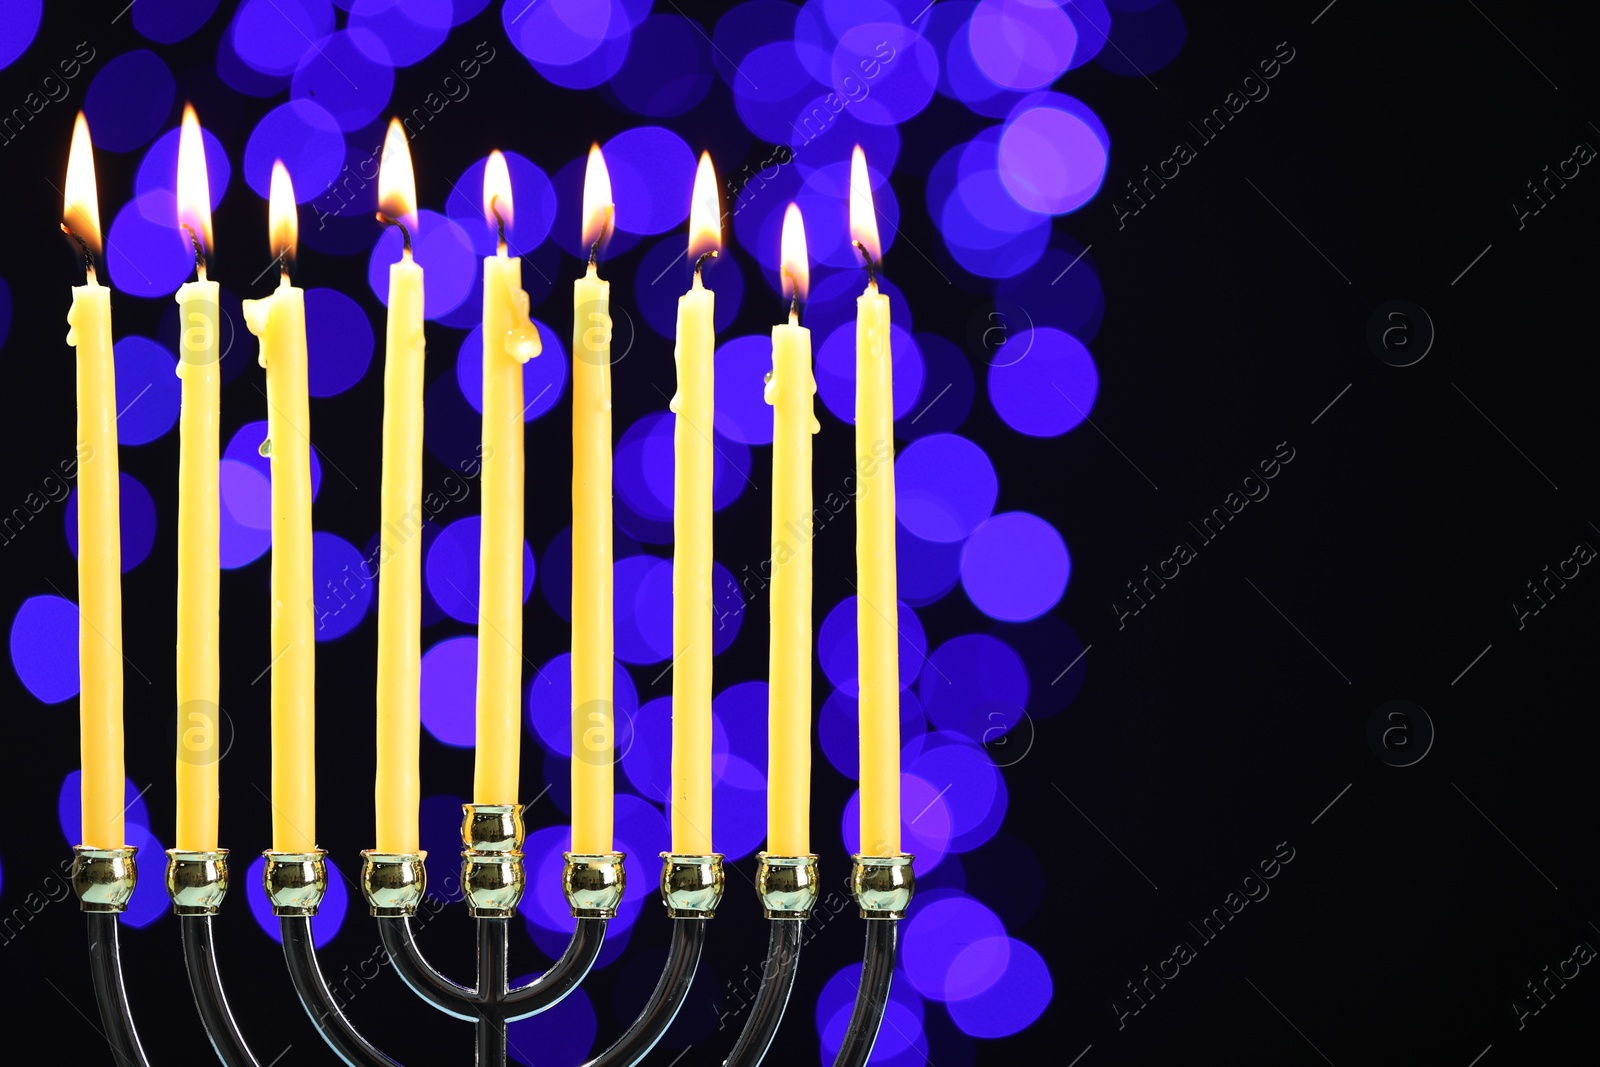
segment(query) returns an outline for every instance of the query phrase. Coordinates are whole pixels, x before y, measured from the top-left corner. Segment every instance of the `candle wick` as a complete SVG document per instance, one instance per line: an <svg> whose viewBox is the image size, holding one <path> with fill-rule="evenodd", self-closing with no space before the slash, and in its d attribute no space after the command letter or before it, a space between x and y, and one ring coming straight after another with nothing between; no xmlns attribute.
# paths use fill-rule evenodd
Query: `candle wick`
<svg viewBox="0 0 1600 1067"><path fill-rule="evenodd" d="M402 234L403 251L408 259L412 253L412 238L409 230L399 218L390 216L379 210L376 214L377 219L385 225L397 227Z"/></svg>
<svg viewBox="0 0 1600 1067"><path fill-rule="evenodd" d="M280 283L286 285L290 284L290 277L289 260L290 250L286 247L280 251L276 259L280 268Z"/></svg>
<svg viewBox="0 0 1600 1067"><path fill-rule="evenodd" d="M700 283L702 270L707 260L719 257L719 251L714 248L701 254L696 260L694 267L694 275L697 286Z"/></svg>
<svg viewBox="0 0 1600 1067"><path fill-rule="evenodd" d="M598 252L603 236L603 229L602 236L598 238L591 244L588 257L588 266L591 273L597 269ZM698 273L698 263L695 271Z"/></svg>
<svg viewBox="0 0 1600 1067"><path fill-rule="evenodd" d="M197 277L199 281L205 281L207 277L207 266L202 243L195 230L188 223L180 223L181 227L188 233L195 252L195 261Z"/></svg>
<svg viewBox="0 0 1600 1067"><path fill-rule="evenodd" d="M92 282L96 279L95 259L93 251L85 240L72 230L71 230L64 221L61 225L62 232L78 245L84 260L87 279Z"/></svg>
<svg viewBox="0 0 1600 1067"><path fill-rule="evenodd" d="M507 247L505 236L505 221L497 208L498 194L490 197L489 210L494 216L496 224L497 240L497 253L502 256L506 255Z"/></svg>
<svg viewBox="0 0 1600 1067"><path fill-rule="evenodd" d="M868 275L868 281L870 286L876 288L876 284L875 264L863 242L858 240L853 242L854 246L860 253L864 261Z"/></svg>

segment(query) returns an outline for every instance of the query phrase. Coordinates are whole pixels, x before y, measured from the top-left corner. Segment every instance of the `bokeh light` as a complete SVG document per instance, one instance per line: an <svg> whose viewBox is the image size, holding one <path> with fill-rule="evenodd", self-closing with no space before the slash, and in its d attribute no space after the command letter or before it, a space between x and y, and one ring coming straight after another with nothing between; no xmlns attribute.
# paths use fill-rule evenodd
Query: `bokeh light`
<svg viewBox="0 0 1600 1067"><path fill-rule="evenodd" d="M1050 437L1068 432L1090 416L1098 390L1098 372L1090 352L1077 338L1054 327L1038 326L1013 333L1006 344L1006 360L992 363L988 371L988 394L998 416L1014 429L1029 436Z"/></svg>
<svg viewBox="0 0 1600 1067"><path fill-rule="evenodd" d="M998 480L992 463L981 447L966 438L953 434L932 434L913 441L895 459L896 512L899 521L910 533L929 541L947 543L964 539L991 515L998 495Z"/></svg>
<svg viewBox="0 0 1600 1067"><path fill-rule="evenodd" d="M68 844L81 844L81 770L74 769L66 774L58 791L57 813L60 830ZM126 778L124 788L124 818L126 823L147 827L152 820L144 797L148 789L136 786L131 778ZM73 630L76 634L76 617L74 613ZM74 662L76 658L76 644L74 640Z"/></svg>
<svg viewBox="0 0 1600 1067"><path fill-rule="evenodd" d="M331 641L350 633L362 622L373 601L376 572L353 544L338 535L324 531L315 531L312 538L313 560L313 608L316 620L315 638L319 641Z"/></svg>
<svg viewBox="0 0 1600 1067"><path fill-rule="evenodd" d="M339 871L332 856L326 858L328 870L327 890L316 914L311 921L312 938L314 947L321 949L335 937L341 928L349 906L348 876ZM264 883L265 857L258 855L249 866L243 877L250 911L263 932L275 942L282 943L281 920L273 914Z"/></svg>
<svg viewBox="0 0 1600 1067"><path fill-rule="evenodd" d="M366 312L354 300L335 289L315 287L306 289L304 294L306 325L308 391L311 396L322 397L334 396L355 386L365 375L374 354L374 334Z"/></svg>
<svg viewBox="0 0 1600 1067"><path fill-rule="evenodd" d="M545 323L533 320L539 332L542 348L540 354L522 364L524 408L523 413L524 421L529 422L554 409L563 396L568 374L568 356L559 335ZM473 327L461 344L456 362L456 379L462 395L475 412L482 413L483 347L481 324Z"/></svg>
<svg viewBox="0 0 1600 1067"><path fill-rule="evenodd" d="M1006 938L1004 970L991 985L976 995L951 1002L949 1008L952 1019L963 1031L975 1037L998 1038L1017 1033L1033 1023L1044 1013L1053 996L1053 984L1048 965L1036 950L1016 938ZM1001 953L1001 948L990 939L969 942L952 966L951 970L993 968L993 959Z"/></svg>
<svg viewBox="0 0 1600 1067"><path fill-rule="evenodd" d="M1076 210L1096 194L1105 175L1108 151L1093 127L1072 111L1056 106L1035 106L1021 112L1008 122L998 144L998 172L1006 190L1022 207L1044 214L1060 214Z"/></svg>
<svg viewBox="0 0 1600 1067"><path fill-rule="evenodd" d="M469 515L447 524L434 541L426 556L424 570L427 587L441 609L453 619L474 625L479 621L481 516ZM529 544L524 539L522 565L522 599L526 603L536 576L535 560Z"/></svg>
<svg viewBox="0 0 1600 1067"><path fill-rule="evenodd" d="M0 8L0 69L7 67L19 57L30 45L36 33L42 16L43 0L7 0Z"/></svg>
<svg viewBox="0 0 1600 1067"><path fill-rule="evenodd" d="M1109 45L1096 56L1096 63L1109 72L1128 77L1146 77L1170 63L1181 51L1187 35L1186 24L1176 5L1170 0L1156 0L1152 3L1115 3L1116 13L1111 25Z"/></svg>
<svg viewBox="0 0 1600 1067"><path fill-rule="evenodd" d="M340 130L357 131L370 124L384 113L394 87L394 72L385 43L367 26L356 26L353 18L351 27L325 37L306 50L292 74L290 98L312 100L327 110Z"/></svg>
<svg viewBox="0 0 1600 1067"><path fill-rule="evenodd" d="M676 340L679 297L692 285L693 263L687 255L686 241L680 236L669 234L652 247L640 260L633 295L637 308L647 324L662 337ZM725 247L718 257L705 263L702 273L704 285L714 293L714 324L718 333L731 328L741 306L745 287L743 273L736 250ZM770 353L770 337L766 341Z"/></svg>
<svg viewBox="0 0 1600 1067"><path fill-rule="evenodd" d="M1035 618L1054 607L1066 590L1071 566L1067 548L1060 534L1046 520L1026 512L1011 512L993 516L972 532L961 553L961 583L975 606L989 617L1008 622L1021 622Z"/></svg>
<svg viewBox="0 0 1600 1067"><path fill-rule="evenodd" d="M904 924L903 943L900 952L902 968L912 987L923 996L933 1000L947 1001L952 968L965 946L975 941L1005 936L1005 928L999 916L979 901L963 893L946 891L935 897L930 895L915 907Z"/></svg>
<svg viewBox="0 0 1600 1067"><path fill-rule="evenodd" d="M14 617L10 632L10 652L13 669L22 683L35 698L46 704L55 704L76 696L79 690L79 612L76 604L60 596L41 595L25 598Z"/></svg>
<svg viewBox="0 0 1600 1067"><path fill-rule="evenodd" d="M636 26L627 60L609 83L609 89L627 109L641 115L664 117L680 115L694 107L705 97L713 79L710 42L701 28L686 17L664 14L650 16Z"/></svg>
<svg viewBox="0 0 1600 1067"><path fill-rule="evenodd" d="M586 992L580 986L551 1008L539 1015L509 1023L506 1028L507 1055L527 1067L576 1067L588 1057L598 1031L596 1013ZM509 0L508 6L524 4L529 0Z"/></svg>
<svg viewBox="0 0 1600 1067"><path fill-rule="evenodd" d="M1013 89L1036 89L1050 84L1066 70L1076 48L1077 30L1067 15L1053 0L981 0L974 11L970 23L970 47L978 68L998 85Z"/></svg>
<svg viewBox="0 0 1600 1067"><path fill-rule="evenodd" d="M1001 773L990 756L990 750L962 735L940 731L924 735L916 756L907 762L907 769L924 780L940 786L942 800L950 816L951 851L965 852L984 844L999 830L1007 809L1008 793ZM992 743L993 737L984 737L982 741Z"/></svg>
<svg viewBox="0 0 1600 1067"><path fill-rule="evenodd" d="M512 223L506 230L507 250L514 256L531 252L548 238L557 212L557 195L549 177L539 166L517 152L503 151L512 188ZM478 256L494 255L497 247L496 229L489 224L482 200L483 179L488 157L483 157L471 164L453 183L446 204L446 213L467 233ZM524 288L533 291L535 278L524 278Z"/></svg>
<svg viewBox="0 0 1600 1067"><path fill-rule="evenodd" d="M857 630L858 598L850 595L830 610L820 626L817 636L817 657L819 665L831 683L852 698L859 694L859 651ZM913 608L899 601L896 621L899 688L904 690L913 684L924 663L927 643L923 627Z"/></svg>
<svg viewBox="0 0 1600 1067"><path fill-rule="evenodd" d="M568 652L554 657L536 670L528 692L527 706L528 722L539 740L549 752L560 757L570 757L572 752L572 721L571 657ZM613 696L614 746L619 759L627 754L632 742L632 724L639 707L638 695L632 679L622 664L614 663Z"/></svg>
<svg viewBox="0 0 1600 1067"><path fill-rule="evenodd" d="M835 689L824 701L816 719L819 743L824 755L839 773L850 779L859 779L859 710L857 697ZM920 702L912 691L904 690L899 695L899 736L902 746L910 746L924 735L926 724Z"/></svg>
<svg viewBox="0 0 1600 1067"><path fill-rule="evenodd" d="M142 0L133 6L131 14L134 27L140 34L153 41L164 44L176 43L197 31L207 22L215 11L219 0Z"/></svg>
<svg viewBox="0 0 1600 1067"><path fill-rule="evenodd" d="M471 748L475 743L476 673L478 639L472 635L446 639L431 647L421 658L420 685L420 712L422 724L436 740L453 747Z"/></svg>
<svg viewBox="0 0 1600 1067"><path fill-rule="evenodd" d="M907 1052L916 1052L915 1062L933 1062L925 1058L925 1039L923 1035L924 1008L916 992L906 988L903 983L892 982L883 1011L882 1022L868 1063L898 1065ZM830 978L819 995L814 1013L824 1062L832 1062L843 1042L862 981L862 962L850 963Z"/></svg>
<svg viewBox="0 0 1600 1067"><path fill-rule="evenodd" d="M765 376L772 368L772 343L769 336L753 335L726 340L715 351L715 428L717 433L731 440L753 445L771 444L773 436L773 407L764 400Z"/></svg>
<svg viewBox="0 0 1600 1067"><path fill-rule="evenodd" d="M148 558L154 545L157 527L157 515L154 499L141 482L126 471L119 471L119 515L121 571L126 574ZM78 543L78 494L76 487L67 499L64 511L64 528L69 549L76 558Z"/></svg>
<svg viewBox="0 0 1600 1067"><path fill-rule="evenodd" d="M901 834L903 851L914 855L913 869L918 879L935 869L950 850L951 814L945 798L939 794L942 788L915 774L903 772L900 777ZM860 794L858 789L846 804L840 823L845 851L853 855L861 851L860 828Z"/></svg>
<svg viewBox="0 0 1600 1067"><path fill-rule="evenodd" d="M176 86L172 73L156 54L146 49L136 49L111 59L92 79L84 99L84 114L92 129L96 148L117 152L131 151L147 143L165 124L173 108Z"/></svg>
<svg viewBox="0 0 1600 1067"><path fill-rule="evenodd" d="M672 657L672 560L647 555L638 555L616 560L613 567L614 645L616 658L626 663L643 665L662 662Z"/></svg>
<svg viewBox="0 0 1600 1067"><path fill-rule="evenodd" d="M181 385L176 374L177 358L157 341L135 335L126 335L115 342L113 355L116 381L117 435L119 445L139 445L153 441L167 433L175 424L180 411Z"/></svg>
<svg viewBox="0 0 1600 1067"><path fill-rule="evenodd" d="M438 319L463 303L472 290L474 281L480 269L468 229L452 219L427 209L420 209L417 214L417 230L413 237L414 259L425 273L424 318ZM403 238L396 228L388 227L378 239L372 251L367 274L370 287L381 303L388 305L390 265L401 258Z"/></svg>
<svg viewBox="0 0 1600 1067"><path fill-rule="evenodd" d="M445 40L453 22L452 0L354 0L349 9L349 25L353 31L367 31L372 37L357 39L362 47L369 50L373 58L401 67L413 65L434 52Z"/></svg>
<svg viewBox="0 0 1600 1067"><path fill-rule="evenodd" d="M176 225L177 209L173 192L158 190L137 197L118 210L107 235L105 260L112 284L128 295L151 298L170 295L193 274L195 267L193 249Z"/></svg>
<svg viewBox="0 0 1600 1067"><path fill-rule="evenodd" d="M1017 652L1000 638L985 634L969 634L950 639L931 653L918 685L918 694L929 719L939 729L954 732L978 744L990 740L1023 719L1031 685L1026 668Z"/></svg>
<svg viewBox="0 0 1600 1067"><path fill-rule="evenodd" d="M293 99L272 109L257 123L246 143L243 159L243 174L246 182L263 200L268 197L271 171L275 160L282 160L290 173L297 203L304 203L322 195L339 175L345 159L345 144L339 124L331 114L319 104L309 99Z"/></svg>
<svg viewBox="0 0 1600 1067"><path fill-rule="evenodd" d="M819 396L829 411L846 424L854 425L857 351L855 321L836 327L815 351L815 376ZM924 385L924 369L921 353L912 334L891 321L889 333L892 375L893 415L897 420L911 413Z"/></svg>
<svg viewBox="0 0 1600 1067"><path fill-rule="evenodd" d="M898 585L897 591L902 601L915 607L926 606L939 600L951 590L959 579L962 545L960 541L942 542L928 541L913 534L901 523L896 523L896 554Z"/></svg>

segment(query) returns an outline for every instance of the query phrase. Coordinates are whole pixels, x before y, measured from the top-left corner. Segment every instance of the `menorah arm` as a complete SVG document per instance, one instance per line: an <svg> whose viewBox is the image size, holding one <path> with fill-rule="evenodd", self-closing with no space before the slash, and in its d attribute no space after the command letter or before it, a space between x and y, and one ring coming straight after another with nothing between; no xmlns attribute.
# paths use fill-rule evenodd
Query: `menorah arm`
<svg viewBox="0 0 1600 1067"><path fill-rule="evenodd" d="M292 980L303 1006L326 1043L350 1067L401 1067L398 1063L371 1045L354 1027L343 1013L328 986L317 962L309 916L282 916L280 920L284 950Z"/></svg>
<svg viewBox="0 0 1600 1067"><path fill-rule="evenodd" d="M882 1023L890 989L896 950L897 921L890 919L868 920L862 977L851 1018L833 1067L864 1067L870 1056Z"/></svg>
<svg viewBox="0 0 1600 1067"><path fill-rule="evenodd" d="M673 1022L688 994L695 978L705 939L706 917L674 919L668 958L658 983L643 1011L629 1028L611 1047L586 1063L582 1067L636 1067L650 1052Z"/></svg>
<svg viewBox="0 0 1600 1067"><path fill-rule="evenodd" d="M769 1049L782 1020L796 976L804 923L792 918L770 920L770 936L768 953L750 1015L733 1049L724 1063L724 1067L756 1067L761 1063Z"/></svg>
<svg viewBox="0 0 1600 1067"><path fill-rule="evenodd" d="M502 1003L506 1021L516 1021L543 1012L558 1003L578 987L591 969L603 946L607 925L607 919L581 917L576 919L576 927L565 951L545 972L525 985L509 989Z"/></svg>
<svg viewBox="0 0 1600 1067"><path fill-rule="evenodd" d="M106 1037L113 1053L115 1067L148 1067L148 1062L139 1040L127 999L120 962L117 912L102 911L86 913L92 979Z"/></svg>
<svg viewBox="0 0 1600 1067"><path fill-rule="evenodd" d="M474 990L457 984L442 975L428 963L417 944L409 917L405 916L378 917L381 938L389 958L406 985L422 999L437 1009L456 1018L474 1022L480 1020L482 1002Z"/></svg>
<svg viewBox="0 0 1600 1067"><path fill-rule="evenodd" d="M219 1058L225 1067L259 1067L259 1063L246 1044L232 1016L223 987L216 957L211 915L180 915L181 937L189 980L204 1027Z"/></svg>

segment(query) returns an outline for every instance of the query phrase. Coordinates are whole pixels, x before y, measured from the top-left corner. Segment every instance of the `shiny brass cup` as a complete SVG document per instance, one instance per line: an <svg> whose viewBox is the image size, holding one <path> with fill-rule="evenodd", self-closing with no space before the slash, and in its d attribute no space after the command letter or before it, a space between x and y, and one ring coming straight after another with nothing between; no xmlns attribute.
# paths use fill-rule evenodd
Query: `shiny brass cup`
<svg viewBox="0 0 1600 1067"><path fill-rule="evenodd" d="M227 849L192 851L173 848L168 850L165 883L176 914L182 916L208 916L216 914L228 888Z"/></svg>

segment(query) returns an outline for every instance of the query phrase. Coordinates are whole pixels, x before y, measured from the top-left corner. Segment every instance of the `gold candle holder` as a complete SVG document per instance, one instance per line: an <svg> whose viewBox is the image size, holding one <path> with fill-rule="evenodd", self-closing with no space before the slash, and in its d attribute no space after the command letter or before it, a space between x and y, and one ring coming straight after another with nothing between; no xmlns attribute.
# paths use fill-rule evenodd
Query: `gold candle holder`
<svg viewBox="0 0 1600 1067"><path fill-rule="evenodd" d="M573 916L577 918L614 918L623 896L625 885L624 856L620 851L601 854L564 853L563 888Z"/></svg>
<svg viewBox="0 0 1600 1067"><path fill-rule="evenodd" d="M176 914L180 916L215 916L228 888L227 849L190 851L173 848L168 850L165 883Z"/></svg>
<svg viewBox="0 0 1600 1067"><path fill-rule="evenodd" d="M853 853L851 888L860 909L861 918L871 920L896 920L904 918L914 891L915 879L912 865L914 857L908 854L885 856L866 856Z"/></svg>
<svg viewBox="0 0 1600 1067"><path fill-rule="evenodd" d="M462 881L470 913L475 918L512 918L525 891L526 879L522 849L524 830L519 805L479 804L463 804L462 840L464 844Z"/></svg>
<svg viewBox="0 0 1600 1067"><path fill-rule="evenodd" d="M725 879L722 854L677 854L662 851L661 894L670 918L709 919L713 916L723 894Z"/></svg>
<svg viewBox="0 0 1600 1067"><path fill-rule="evenodd" d="M757 889L766 918L780 920L808 920L818 898L818 857L814 854L791 856L771 855L764 851L759 854Z"/></svg>
<svg viewBox="0 0 1600 1067"><path fill-rule="evenodd" d="M425 851L406 853L385 853L374 850L363 850L362 886L372 916L390 918L414 916L426 886Z"/></svg>
<svg viewBox="0 0 1600 1067"><path fill-rule="evenodd" d="M73 848L74 858L71 878L74 890L80 900L80 910L87 912L120 913L125 910L137 884L136 846L122 846L114 848L99 848L79 844Z"/></svg>
<svg viewBox="0 0 1600 1067"><path fill-rule="evenodd" d="M268 897L276 917L315 917L328 887L326 850L318 849L309 852L285 852L268 850L263 853L266 861L263 877Z"/></svg>

